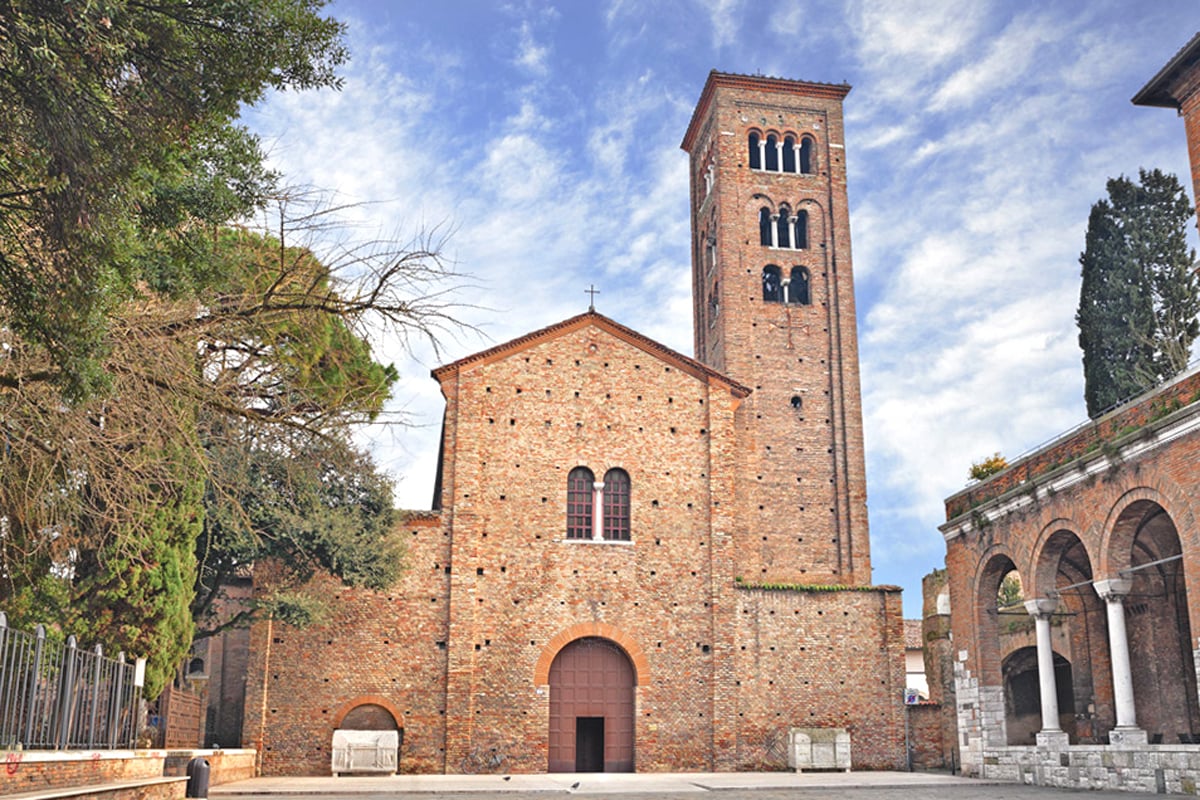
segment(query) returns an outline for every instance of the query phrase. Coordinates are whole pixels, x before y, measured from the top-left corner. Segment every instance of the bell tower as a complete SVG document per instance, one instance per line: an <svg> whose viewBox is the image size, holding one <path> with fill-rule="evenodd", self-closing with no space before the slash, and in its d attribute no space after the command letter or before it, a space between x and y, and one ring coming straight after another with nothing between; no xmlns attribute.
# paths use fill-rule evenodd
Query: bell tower
<svg viewBox="0 0 1200 800"><path fill-rule="evenodd" d="M738 410L737 548L740 577L751 583L866 585L871 582L861 404L846 179L842 102L850 86L711 72L681 146L690 156L695 357L754 390Z"/></svg>

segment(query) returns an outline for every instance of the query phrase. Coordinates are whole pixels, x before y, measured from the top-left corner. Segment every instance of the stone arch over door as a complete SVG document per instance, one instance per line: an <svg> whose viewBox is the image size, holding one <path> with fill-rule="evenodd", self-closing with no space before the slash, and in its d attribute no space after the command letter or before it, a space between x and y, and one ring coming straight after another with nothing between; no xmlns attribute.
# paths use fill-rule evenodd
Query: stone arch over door
<svg viewBox="0 0 1200 800"><path fill-rule="evenodd" d="M629 772L634 770L635 718L637 674L631 657L615 642L606 638L592 636L573 640L557 653L549 669L550 704L549 723L549 772Z"/></svg>

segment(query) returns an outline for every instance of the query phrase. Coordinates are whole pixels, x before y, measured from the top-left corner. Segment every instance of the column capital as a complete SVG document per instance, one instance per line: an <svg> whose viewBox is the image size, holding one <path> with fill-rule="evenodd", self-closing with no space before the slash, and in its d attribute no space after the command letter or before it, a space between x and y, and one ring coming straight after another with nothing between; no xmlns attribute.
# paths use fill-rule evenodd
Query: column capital
<svg viewBox="0 0 1200 800"><path fill-rule="evenodd" d="M1040 598L1024 601L1024 607L1028 613L1036 618L1048 618L1056 611L1059 601L1055 598L1046 598Z"/></svg>
<svg viewBox="0 0 1200 800"><path fill-rule="evenodd" d="M1131 578L1112 578L1103 580L1097 580L1093 582L1094 589L1101 598L1108 602L1121 601L1125 596L1129 594L1132 587L1133 582Z"/></svg>
<svg viewBox="0 0 1200 800"><path fill-rule="evenodd" d="M605 481L595 481L593 484L593 488L596 490L603 490L605 487Z"/></svg>

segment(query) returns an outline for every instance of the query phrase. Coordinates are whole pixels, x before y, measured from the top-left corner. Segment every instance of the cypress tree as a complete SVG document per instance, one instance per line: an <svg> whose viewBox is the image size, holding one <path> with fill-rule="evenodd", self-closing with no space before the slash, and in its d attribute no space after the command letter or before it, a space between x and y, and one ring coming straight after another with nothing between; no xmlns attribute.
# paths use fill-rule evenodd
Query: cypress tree
<svg viewBox="0 0 1200 800"><path fill-rule="evenodd" d="M1138 184L1123 176L1107 181L1108 198L1099 201L1091 208L1084 252L1080 255L1082 281L1077 321L1083 357L1087 414L1094 418L1115 405L1179 373L1187 366L1191 344L1199 332L1200 290L1197 277L1195 253L1186 244L1186 228L1194 210L1176 176L1156 170L1139 172Z"/></svg>

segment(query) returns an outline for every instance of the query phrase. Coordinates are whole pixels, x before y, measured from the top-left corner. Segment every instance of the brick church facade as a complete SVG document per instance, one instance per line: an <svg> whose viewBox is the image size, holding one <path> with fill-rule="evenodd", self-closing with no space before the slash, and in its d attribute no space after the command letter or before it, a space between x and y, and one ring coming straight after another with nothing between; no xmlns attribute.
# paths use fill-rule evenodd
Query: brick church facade
<svg viewBox="0 0 1200 800"><path fill-rule="evenodd" d="M870 586L870 564L842 113L847 86L715 73L710 75L681 146L690 154L695 359L673 351L592 310L434 370L447 403L433 510L407 515L407 570L392 591L383 594L329 584L334 614L325 624L301 630L266 622L252 629L243 739L261 749L263 774L328 774L335 729L397 729L400 772L482 772L736 770L785 768L790 729L835 728L849 731L855 768L896 768L904 766L904 637L899 588Z"/></svg>

